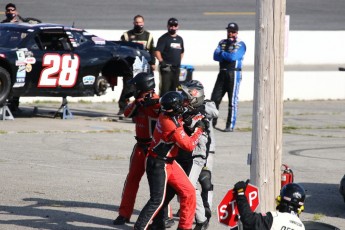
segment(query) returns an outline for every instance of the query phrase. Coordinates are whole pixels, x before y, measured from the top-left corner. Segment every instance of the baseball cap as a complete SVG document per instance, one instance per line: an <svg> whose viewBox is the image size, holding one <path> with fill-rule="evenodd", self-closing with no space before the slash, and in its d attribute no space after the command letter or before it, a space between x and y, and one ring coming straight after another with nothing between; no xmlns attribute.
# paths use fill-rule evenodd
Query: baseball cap
<svg viewBox="0 0 345 230"><path fill-rule="evenodd" d="M240 30L239 29L239 28L237 24L238 23L230 22L226 28L226 29L236 31Z"/></svg>
<svg viewBox="0 0 345 230"><path fill-rule="evenodd" d="M11 7L12 8L16 9L16 8L15 4L11 3L8 3L5 8L6 9Z"/></svg>
<svg viewBox="0 0 345 230"><path fill-rule="evenodd" d="M169 25L178 25L178 20L175 18L170 18L167 23Z"/></svg>

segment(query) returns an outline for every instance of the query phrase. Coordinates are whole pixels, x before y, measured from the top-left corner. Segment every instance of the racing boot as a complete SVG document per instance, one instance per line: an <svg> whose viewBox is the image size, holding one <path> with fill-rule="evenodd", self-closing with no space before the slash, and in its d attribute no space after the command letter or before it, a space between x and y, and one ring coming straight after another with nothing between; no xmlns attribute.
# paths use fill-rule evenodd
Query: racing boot
<svg viewBox="0 0 345 230"><path fill-rule="evenodd" d="M125 223L129 223L129 221L130 223L129 218L126 218L120 215L113 221L114 226L115 225L124 225Z"/></svg>
<svg viewBox="0 0 345 230"><path fill-rule="evenodd" d="M171 228L175 223L175 221L171 218L167 218L164 220L165 228Z"/></svg>
<svg viewBox="0 0 345 230"><path fill-rule="evenodd" d="M175 214L176 217L179 217L180 215L180 208Z"/></svg>
<svg viewBox="0 0 345 230"><path fill-rule="evenodd" d="M233 132L235 130L233 128L227 127L222 131L227 132Z"/></svg>
<svg viewBox="0 0 345 230"><path fill-rule="evenodd" d="M233 132L234 130L235 129L231 128L231 121L229 120L229 116L228 119L226 123L226 128L222 131L227 132Z"/></svg>
<svg viewBox="0 0 345 230"><path fill-rule="evenodd" d="M203 222L201 223L196 223L196 224L193 230L206 230L208 228L209 224L209 220L208 219Z"/></svg>

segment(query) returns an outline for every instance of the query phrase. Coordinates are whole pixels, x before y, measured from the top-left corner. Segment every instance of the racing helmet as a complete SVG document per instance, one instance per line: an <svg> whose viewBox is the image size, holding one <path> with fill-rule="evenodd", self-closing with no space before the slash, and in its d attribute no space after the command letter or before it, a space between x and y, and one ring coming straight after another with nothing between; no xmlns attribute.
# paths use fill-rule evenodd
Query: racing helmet
<svg viewBox="0 0 345 230"><path fill-rule="evenodd" d="M176 115L181 114L184 112L184 108L183 105L184 99L180 92L174 91L170 91L166 93L160 98L160 100L161 110L166 113L172 115Z"/></svg>
<svg viewBox="0 0 345 230"><path fill-rule="evenodd" d="M134 86L135 96L140 94L142 92L149 91L155 88L155 82L154 77L153 75L149 73L141 72L142 73L138 73L135 77L128 81L128 84L130 84Z"/></svg>
<svg viewBox="0 0 345 230"><path fill-rule="evenodd" d="M277 198L276 200L277 204L277 210L281 212L287 212L289 213L294 212L298 214L300 214L304 209L304 203L306 195L305 196L305 191L303 187L296 183L290 183L288 184L287 184L281 189L280 194Z"/></svg>
<svg viewBox="0 0 345 230"><path fill-rule="evenodd" d="M201 82L197 80L192 80L185 83L182 83L180 87L183 93L184 94L185 94L188 99L190 105L194 107L198 107L202 105L204 102L205 95L204 94L204 88Z"/></svg>

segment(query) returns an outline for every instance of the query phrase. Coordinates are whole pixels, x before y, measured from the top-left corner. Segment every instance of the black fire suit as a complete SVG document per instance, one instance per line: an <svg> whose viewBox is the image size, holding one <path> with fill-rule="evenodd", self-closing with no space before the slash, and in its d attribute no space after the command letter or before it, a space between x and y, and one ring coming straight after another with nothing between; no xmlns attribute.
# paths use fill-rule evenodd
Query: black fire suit
<svg viewBox="0 0 345 230"><path fill-rule="evenodd" d="M284 213L276 211L264 213L263 214L256 213L250 210L249 204L245 195L237 195L236 202L237 202L238 210L240 215L240 219L243 225L243 230L306 230L302 222L295 213L288 213L284 212Z"/></svg>

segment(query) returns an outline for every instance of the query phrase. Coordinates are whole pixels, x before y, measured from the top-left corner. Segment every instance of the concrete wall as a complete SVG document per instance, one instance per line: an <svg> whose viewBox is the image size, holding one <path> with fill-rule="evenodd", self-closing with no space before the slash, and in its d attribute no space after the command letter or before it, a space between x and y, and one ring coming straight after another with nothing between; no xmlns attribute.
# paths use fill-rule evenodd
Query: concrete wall
<svg viewBox="0 0 345 230"><path fill-rule="evenodd" d="M345 99L345 72L339 72L336 66L345 66L345 31L289 31L286 50L285 65L289 70L284 73L284 99L296 100L341 99ZM193 78L199 80L204 84L205 88L206 97L210 97L217 75L217 70L218 62L213 61L213 52L220 40L226 37L226 31L186 31L182 30L178 33L184 38L185 46L185 55L182 63L194 66ZM252 100L253 96L254 75L253 71L255 44L255 31L239 31L239 37L247 44L247 51L244 60L244 66L243 77L239 97L240 101ZM118 100L122 87L122 80L119 78L119 85L115 88L115 92L109 90L106 95L100 97L68 98L69 101L87 100L98 101L109 101ZM123 32L118 30L87 30L107 40L118 40ZM21 101L44 100L51 100L54 98L21 98ZM161 30L159 31L152 31L155 41L166 31ZM301 71L297 70L304 66L309 66ZM158 86L158 73L156 72L156 82ZM225 95L224 100L228 100Z"/></svg>

